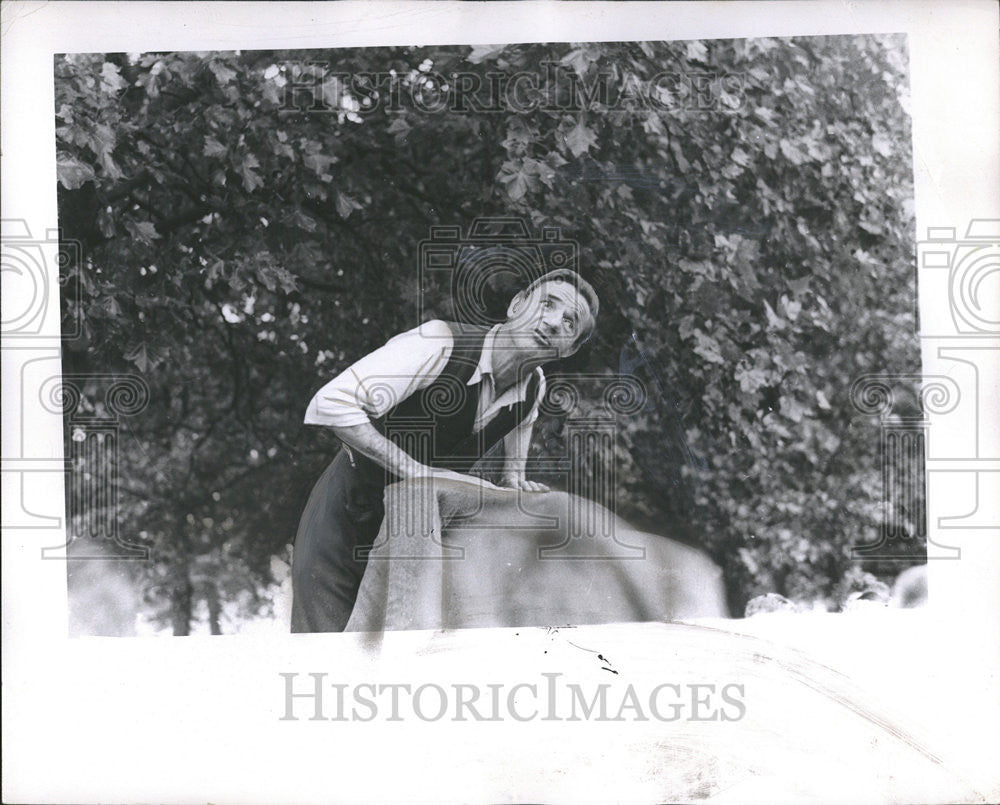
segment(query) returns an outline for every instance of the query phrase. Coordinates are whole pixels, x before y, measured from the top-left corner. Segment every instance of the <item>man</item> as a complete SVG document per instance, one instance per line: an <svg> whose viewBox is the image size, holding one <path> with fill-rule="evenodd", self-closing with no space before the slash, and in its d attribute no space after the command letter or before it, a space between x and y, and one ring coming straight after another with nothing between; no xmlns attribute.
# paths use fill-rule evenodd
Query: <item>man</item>
<svg viewBox="0 0 1000 805"><path fill-rule="evenodd" d="M372 544L384 518L383 492L386 485L400 480L430 477L494 488L493 484L468 474L475 463L502 440L504 448L502 482L504 487L541 492L547 488L525 478L526 459L532 429L545 388L542 364L574 354L595 330L599 301L592 287L572 271L563 269L545 274L511 300L506 322L490 327L432 321L399 335L351 366L320 390L308 405L305 422L331 427L344 446L314 487L300 522L293 554L293 597L292 632L342 631L350 616Z"/></svg>

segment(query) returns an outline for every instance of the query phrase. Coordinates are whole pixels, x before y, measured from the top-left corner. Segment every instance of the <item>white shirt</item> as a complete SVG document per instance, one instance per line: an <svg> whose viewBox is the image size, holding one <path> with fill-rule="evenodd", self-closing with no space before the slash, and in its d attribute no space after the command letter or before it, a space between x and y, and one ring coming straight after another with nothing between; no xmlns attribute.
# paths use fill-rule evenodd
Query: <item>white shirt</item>
<svg viewBox="0 0 1000 805"><path fill-rule="evenodd" d="M355 362L318 391L307 406L305 424L346 427L362 424L378 418L413 394L430 386L442 372L450 359L454 344L452 333L444 321L433 320L392 338L386 344ZM480 385L479 402L473 432L479 432L504 408L508 408L526 399L529 376L524 378L497 396L492 368L491 352L499 325L495 325L486 335L480 360L467 385ZM545 393L545 377L540 367L535 370L539 379L538 392L530 412L504 440L508 459L522 461L526 458L533 423L537 419L539 404Z"/></svg>

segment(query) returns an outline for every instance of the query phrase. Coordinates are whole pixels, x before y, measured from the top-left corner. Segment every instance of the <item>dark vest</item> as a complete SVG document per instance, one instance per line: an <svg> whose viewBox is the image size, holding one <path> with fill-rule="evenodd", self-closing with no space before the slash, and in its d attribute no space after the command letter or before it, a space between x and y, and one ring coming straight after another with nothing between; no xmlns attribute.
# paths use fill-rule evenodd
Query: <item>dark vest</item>
<svg viewBox="0 0 1000 805"><path fill-rule="evenodd" d="M531 413L538 391L538 374L533 372L528 383L526 399L508 408L502 408L488 424L477 433L472 432L478 408L480 384L467 385L479 363L485 338L491 327L446 322L454 337L454 344L449 361L432 384L401 401L373 423L378 431L422 463L438 468L466 472ZM359 467L367 478L383 484L397 479L375 463L355 453Z"/></svg>

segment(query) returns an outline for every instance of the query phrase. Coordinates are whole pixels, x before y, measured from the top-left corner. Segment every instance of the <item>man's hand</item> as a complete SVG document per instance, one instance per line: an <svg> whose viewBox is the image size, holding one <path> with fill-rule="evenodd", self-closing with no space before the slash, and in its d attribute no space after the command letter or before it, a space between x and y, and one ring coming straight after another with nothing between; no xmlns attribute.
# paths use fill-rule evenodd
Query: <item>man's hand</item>
<svg viewBox="0 0 1000 805"><path fill-rule="evenodd" d="M505 476L501 481L503 488L507 488L533 492L544 492L551 491L549 487L539 482L528 480L522 476Z"/></svg>

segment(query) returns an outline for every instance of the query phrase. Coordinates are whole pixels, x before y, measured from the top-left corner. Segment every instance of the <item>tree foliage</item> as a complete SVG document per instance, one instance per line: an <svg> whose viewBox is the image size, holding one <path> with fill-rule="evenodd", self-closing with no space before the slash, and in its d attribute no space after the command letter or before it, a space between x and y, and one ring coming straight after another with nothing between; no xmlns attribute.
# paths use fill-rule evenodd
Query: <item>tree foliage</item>
<svg viewBox="0 0 1000 805"><path fill-rule="evenodd" d="M152 388L151 405L130 423L133 440L121 455L122 529L149 543L153 559L141 569L149 612L186 634L200 599L233 602L247 615L265 605L273 558L285 553L309 489L337 447L329 433L301 426L306 400L333 374L424 315L452 315L446 286L419 287L418 245L436 224L467 226L478 216L517 216L576 241L580 270L603 298L596 338L562 371L634 375L646 386L648 402L619 428L616 463L619 513L657 531L702 544L724 568L734 606L765 590L803 598L833 596L860 573L849 548L877 541L882 505L877 423L859 415L848 398L852 381L863 374L915 372L912 190L905 48L901 37L856 36L692 42L571 44L232 53L95 54L61 56L54 63L61 236L82 242L84 259L65 268L64 317L84 321L81 337L66 344L66 372L139 372ZM566 414L539 422L533 452L550 457L564 454ZM500 110L490 104L515 75L525 76ZM468 88L463 108L440 108L440 98ZM585 394L572 415L586 415L596 403Z"/></svg>

